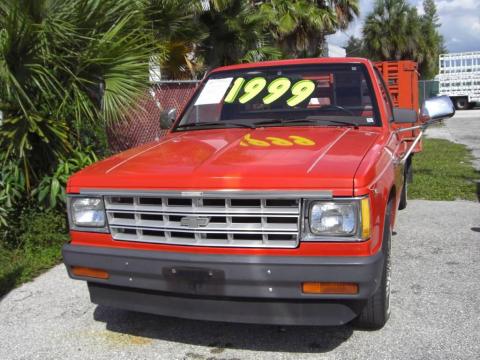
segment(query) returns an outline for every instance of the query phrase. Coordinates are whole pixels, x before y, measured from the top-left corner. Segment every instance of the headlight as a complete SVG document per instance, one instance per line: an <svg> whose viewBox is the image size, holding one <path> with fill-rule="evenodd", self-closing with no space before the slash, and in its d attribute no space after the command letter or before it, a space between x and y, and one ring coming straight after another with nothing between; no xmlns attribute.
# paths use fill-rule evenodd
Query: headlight
<svg viewBox="0 0 480 360"><path fill-rule="evenodd" d="M312 204L310 212L310 229L313 234L320 235L348 236L354 234L357 224L357 210L355 204L351 203L346 203L346 204L327 202L329 203L316 203Z"/></svg>
<svg viewBox="0 0 480 360"><path fill-rule="evenodd" d="M83 227L104 228L106 224L105 219L105 214L103 200L102 198L86 197L72 197L69 202L70 214L71 222L74 227Z"/></svg>
<svg viewBox="0 0 480 360"><path fill-rule="evenodd" d="M312 201L307 204L306 211L308 212L304 229L304 240L309 241L359 241L368 239L370 236L370 207L368 197L361 199L356 199L348 200L340 199L332 201Z"/></svg>

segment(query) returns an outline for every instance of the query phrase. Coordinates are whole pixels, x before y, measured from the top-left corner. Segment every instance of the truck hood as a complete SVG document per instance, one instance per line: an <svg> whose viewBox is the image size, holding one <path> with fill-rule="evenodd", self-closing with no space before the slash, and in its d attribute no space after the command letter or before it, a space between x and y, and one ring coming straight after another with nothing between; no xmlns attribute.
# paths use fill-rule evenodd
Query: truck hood
<svg viewBox="0 0 480 360"><path fill-rule="evenodd" d="M258 189L344 189L347 194L353 193L353 178L361 161L379 135L378 129L371 130L333 127L266 127L255 129L232 129L202 130L172 133L158 141L116 155L93 165L81 171L70 178L68 192L77 192L84 188L107 189Z"/></svg>

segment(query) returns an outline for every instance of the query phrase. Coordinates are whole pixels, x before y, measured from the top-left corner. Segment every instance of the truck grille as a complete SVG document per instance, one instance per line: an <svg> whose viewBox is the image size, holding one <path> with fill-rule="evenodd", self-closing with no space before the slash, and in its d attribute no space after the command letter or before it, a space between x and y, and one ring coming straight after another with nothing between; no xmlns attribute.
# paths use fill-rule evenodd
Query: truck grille
<svg viewBox="0 0 480 360"><path fill-rule="evenodd" d="M300 199L243 198L210 198L194 197L134 196L123 195L119 196L105 196L105 204L109 227L114 240L167 244L203 246L286 248L293 248L298 245L301 203Z"/></svg>

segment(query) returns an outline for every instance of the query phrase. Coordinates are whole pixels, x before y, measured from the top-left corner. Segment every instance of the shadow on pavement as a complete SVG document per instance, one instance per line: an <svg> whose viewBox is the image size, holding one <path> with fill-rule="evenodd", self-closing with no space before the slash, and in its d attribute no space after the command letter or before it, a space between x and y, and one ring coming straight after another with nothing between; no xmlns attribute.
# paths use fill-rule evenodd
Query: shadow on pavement
<svg viewBox="0 0 480 360"><path fill-rule="evenodd" d="M18 278L22 275L22 271L24 270L24 266L20 266L9 270L2 274L0 274L0 302L2 301L4 297L8 292L14 288L17 283Z"/></svg>
<svg viewBox="0 0 480 360"><path fill-rule="evenodd" d="M339 346L352 335L354 329L350 326L330 327L285 327L261 325L237 324L180 319L126 311L101 306L97 306L94 313L94 319L106 323L107 330L114 332L153 339L209 347L212 354L219 354L228 348L259 351L300 352L320 353L330 351Z"/></svg>

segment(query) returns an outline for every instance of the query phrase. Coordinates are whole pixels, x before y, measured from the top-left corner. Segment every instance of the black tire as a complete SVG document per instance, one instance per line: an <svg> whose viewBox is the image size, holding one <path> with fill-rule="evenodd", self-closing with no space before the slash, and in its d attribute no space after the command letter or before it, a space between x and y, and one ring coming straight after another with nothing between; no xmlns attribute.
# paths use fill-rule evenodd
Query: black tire
<svg viewBox="0 0 480 360"><path fill-rule="evenodd" d="M460 110L465 110L469 109L469 103L467 98L465 97L458 97L453 99L455 109Z"/></svg>
<svg viewBox="0 0 480 360"><path fill-rule="evenodd" d="M401 210L405 209L407 206L408 186L408 181L406 175L404 177L404 183L403 185L399 204L398 209Z"/></svg>
<svg viewBox="0 0 480 360"><path fill-rule="evenodd" d="M384 262L381 283L379 287L370 299L368 299L366 304L357 318L355 322L355 325L360 328L374 330L382 328L388 320L390 315L390 294L391 288L390 284L391 268L391 229L390 229L392 206L393 202L391 199L387 206L387 212L385 218L382 246L382 251L384 255Z"/></svg>
<svg viewBox="0 0 480 360"><path fill-rule="evenodd" d="M409 185L410 184L414 181L413 180L413 158L414 154L411 154L407 160L406 167L407 165L406 179Z"/></svg>

